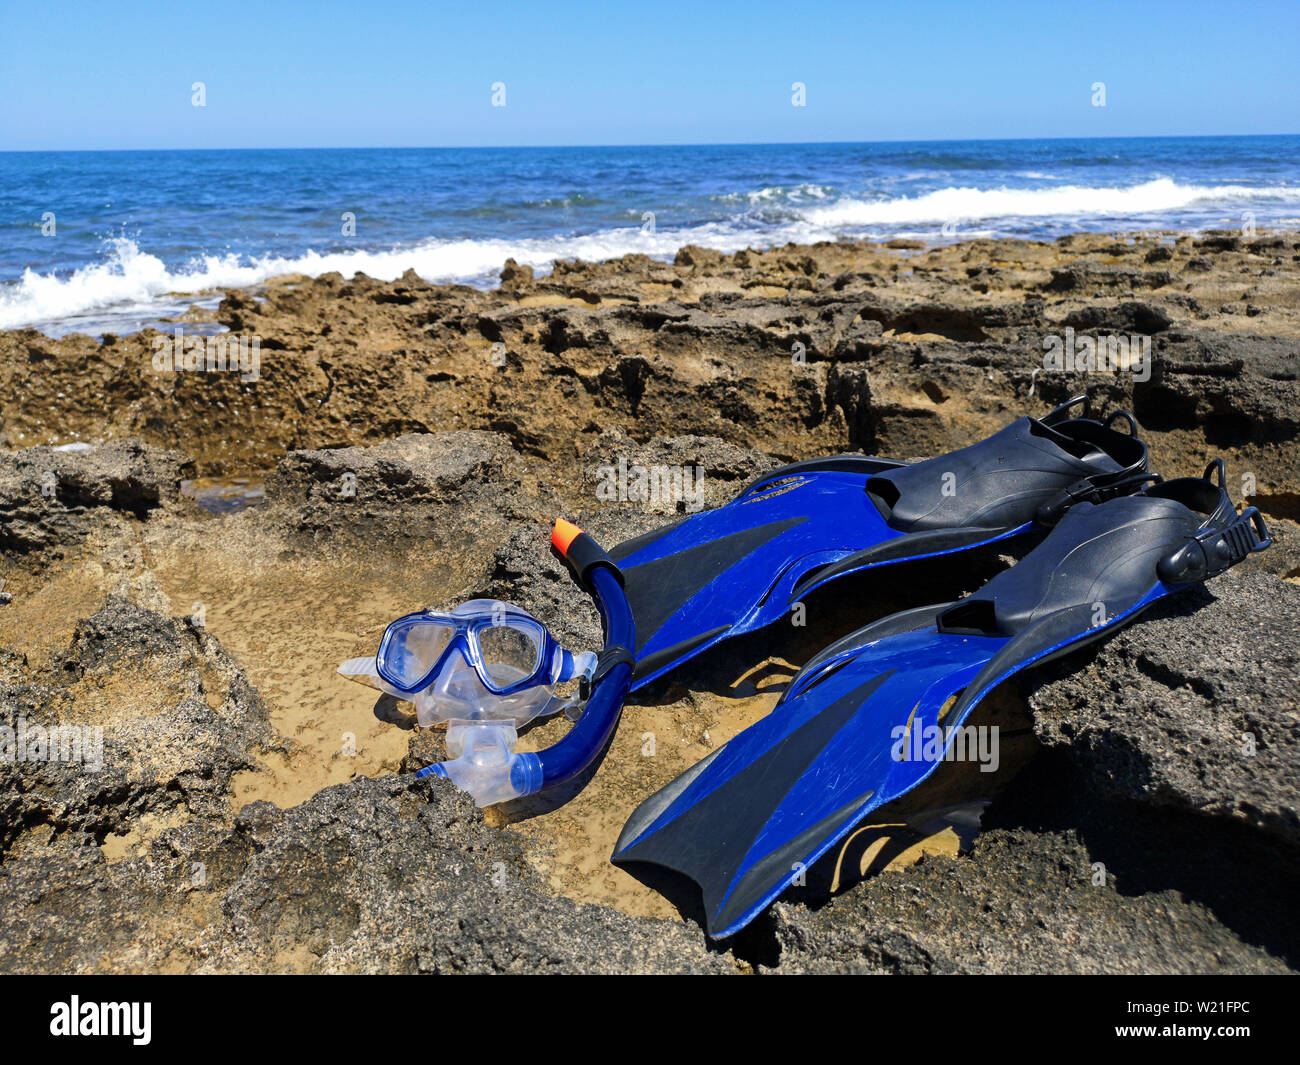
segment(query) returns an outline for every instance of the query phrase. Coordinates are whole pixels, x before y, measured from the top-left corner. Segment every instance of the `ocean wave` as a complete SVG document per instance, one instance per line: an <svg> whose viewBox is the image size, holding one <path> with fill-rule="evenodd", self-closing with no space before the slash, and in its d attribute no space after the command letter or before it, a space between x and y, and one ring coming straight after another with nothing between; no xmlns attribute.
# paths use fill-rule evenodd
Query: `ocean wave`
<svg viewBox="0 0 1300 1065"><path fill-rule="evenodd" d="M253 285L278 275L298 273L315 277L334 270L349 278L359 271L388 282L410 269L429 281L491 285L507 257L544 272L557 259L609 260L633 252L668 260L682 245L693 244L722 251L859 237L914 234L921 239L946 240L1016 231L1015 224L989 222L1019 218L1059 221L1062 225L1087 224L1088 215L1122 226L1126 218L1150 222L1201 217L1218 208L1224 213L1261 209L1272 217L1293 215L1291 204L1300 205L1300 187L1184 186L1166 177L1127 187L1060 186L1034 189L950 187L917 196L867 200L845 197L827 200L828 187L808 184L738 194L755 206L727 218L681 227L617 227L589 233L510 239L430 239L387 249L307 250L297 255L199 255L183 266L169 265L124 236L105 242L103 257L68 274L42 273L28 269L17 282L0 286L0 329L57 323L59 331L92 325L90 318L149 320L149 312L174 314L187 297ZM772 200L784 200L780 211L756 206ZM953 233L939 229L946 221L958 225Z"/></svg>
<svg viewBox="0 0 1300 1065"><path fill-rule="evenodd" d="M1148 215L1200 205L1238 201L1300 202L1300 188L1258 188L1232 185L1216 186L1181 185L1168 178L1159 178L1130 187L1090 187L1070 185L1036 189L949 187L918 196L869 201L849 198L805 211L803 216L812 223L832 228L1006 217L1026 217L1106 215L1111 216Z"/></svg>
<svg viewBox="0 0 1300 1065"><path fill-rule="evenodd" d="M745 192L735 192L723 194L713 197L720 203L746 203L757 206L777 202L799 203L807 199L823 200L832 195L833 189L827 186L810 183L805 183L793 186L771 186Z"/></svg>
<svg viewBox="0 0 1300 1065"><path fill-rule="evenodd" d="M634 252L667 259L686 243L730 252L758 243L807 242L830 238L830 233L807 223L795 222L760 232L723 223L711 223L684 229L615 228L588 234L547 238L431 241L385 250L307 251L296 257L268 256L245 258L234 254L199 256L183 268L173 269L126 237L105 241L105 258L62 277L27 270L17 283L0 288L0 329L64 321L111 308L125 312L150 307L169 295L197 295L215 290L251 286L276 276L297 273L315 276L336 271L349 278L359 271L382 281L392 281L410 269L431 282L455 281L487 284L495 279L507 257L544 271L557 259L609 260Z"/></svg>

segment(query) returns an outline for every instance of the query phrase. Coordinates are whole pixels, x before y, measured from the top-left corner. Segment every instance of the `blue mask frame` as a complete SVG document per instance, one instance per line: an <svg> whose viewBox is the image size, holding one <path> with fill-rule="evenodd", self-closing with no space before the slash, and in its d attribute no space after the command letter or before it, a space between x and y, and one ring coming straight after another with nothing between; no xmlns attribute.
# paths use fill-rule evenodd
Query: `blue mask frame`
<svg viewBox="0 0 1300 1065"><path fill-rule="evenodd" d="M392 687L406 694L415 694L427 687L445 666L453 653L460 653L489 692L499 696L506 696L540 684L554 684L572 679L576 673L573 655L562 647L543 624L519 607L491 600L475 600L461 605L453 612L422 611L403 616L387 625L376 655L376 666L379 676ZM527 636L537 650L532 669L525 675L504 685L493 678L480 641L480 632L501 627L511 628ZM448 631L447 642L429 667L414 675L406 660L405 639L412 630L423 626L436 626Z"/></svg>

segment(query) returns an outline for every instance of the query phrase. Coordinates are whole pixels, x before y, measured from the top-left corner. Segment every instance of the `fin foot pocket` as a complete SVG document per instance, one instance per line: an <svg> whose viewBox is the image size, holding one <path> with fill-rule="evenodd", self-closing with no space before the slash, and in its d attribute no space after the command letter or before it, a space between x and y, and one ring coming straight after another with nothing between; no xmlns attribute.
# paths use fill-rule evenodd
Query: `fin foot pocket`
<svg viewBox="0 0 1300 1065"><path fill-rule="evenodd" d="M1102 421L1092 420L1090 398L1081 394L1038 419L1023 416L983 441L940 457L912 463L848 454L790 463L757 478L727 505L684 518L660 531L645 534L611 552L623 571L636 620L642 663L636 684L643 684L720 640L771 624L791 604L827 582L864 569L969 550L1053 524L1079 503L1096 503L1139 490L1150 478L1147 449L1132 413L1118 410Z"/></svg>

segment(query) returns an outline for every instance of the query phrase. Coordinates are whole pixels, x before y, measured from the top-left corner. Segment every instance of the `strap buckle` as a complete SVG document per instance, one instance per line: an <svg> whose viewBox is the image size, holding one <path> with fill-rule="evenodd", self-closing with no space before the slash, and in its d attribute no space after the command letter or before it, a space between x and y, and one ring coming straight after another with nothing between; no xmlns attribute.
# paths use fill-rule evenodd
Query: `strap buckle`
<svg viewBox="0 0 1300 1065"><path fill-rule="evenodd" d="M1249 507L1226 526L1206 529L1189 538L1183 545L1160 561L1157 568L1158 574L1163 581L1173 584L1200 581L1216 576L1242 561L1251 553L1261 551L1271 545L1272 540L1261 514L1256 507Z"/></svg>
<svg viewBox="0 0 1300 1065"><path fill-rule="evenodd" d="M1055 525L1068 509L1080 501L1088 500L1098 489L1089 478L1082 478L1063 488L1040 506L1036 514L1036 520L1042 525Z"/></svg>
<svg viewBox="0 0 1300 1065"><path fill-rule="evenodd" d="M1162 477L1158 474L1141 471L1126 474L1110 479L1114 475L1102 475L1096 478L1081 478L1058 492L1039 507L1035 518L1042 525L1055 525L1069 508L1080 502L1101 503L1116 497L1129 494L1148 482L1160 482Z"/></svg>

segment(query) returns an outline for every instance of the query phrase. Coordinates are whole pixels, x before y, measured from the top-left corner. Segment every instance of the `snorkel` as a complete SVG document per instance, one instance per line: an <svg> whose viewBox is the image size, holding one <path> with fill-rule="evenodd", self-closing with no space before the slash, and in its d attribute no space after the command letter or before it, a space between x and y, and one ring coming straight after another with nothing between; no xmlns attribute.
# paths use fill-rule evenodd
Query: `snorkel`
<svg viewBox="0 0 1300 1065"><path fill-rule="evenodd" d="M635 626L618 567L591 537L563 518L556 521L551 542L593 597L602 617L605 641L599 654L574 656L560 648L540 624L518 608L513 609L543 630L543 641L538 650L538 670L510 684L482 664L482 631L475 639L473 622L453 626L472 652L467 656L449 643L435 665L436 679L413 695L395 684L401 697L414 699L418 712L440 697L436 685L452 683L453 669L463 669L461 692L473 692L475 676L455 662L458 657L477 671L479 698L475 709L469 696L463 699L466 717L447 717L446 745L452 759L417 770L416 777L439 776L450 780L483 807L528 795L573 779L593 762L615 729L631 681L634 662ZM541 712L554 712L560 705L538 710L537 688L550 695L547 680L566 680L578 675L586 701L580 717L565 738L541 752L515 752L518 728ZM386 688L394 681L384 656L390 638L387 633L378 659ZM516 625L517 617L499 623L503 628ZM514 705L528 708L514 713Z"/></svg>

